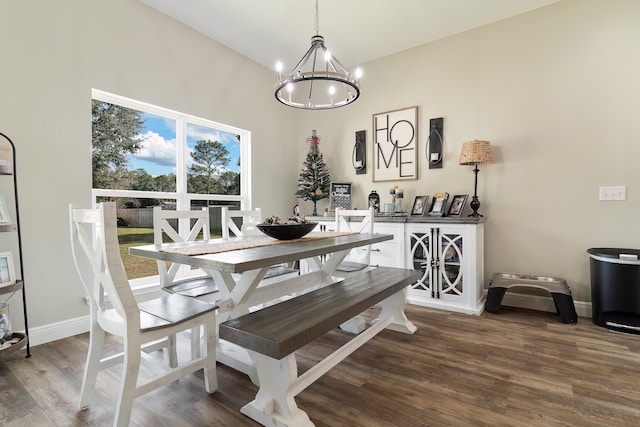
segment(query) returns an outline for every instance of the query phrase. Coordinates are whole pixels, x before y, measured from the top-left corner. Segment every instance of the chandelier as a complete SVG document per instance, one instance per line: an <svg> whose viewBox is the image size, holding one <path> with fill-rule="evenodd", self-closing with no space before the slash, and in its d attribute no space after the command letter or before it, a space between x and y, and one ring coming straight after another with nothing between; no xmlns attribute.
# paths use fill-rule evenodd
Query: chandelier
<svg viewBox="0 0 640 427"><path fill-rule="evenodd" d="M279 61L277 65L278 80L275 86L275 96L278 101L286 105L297 108L313 110L329 109L345 106L356 100L360 96L359 80L361 73L359 67L353 77L345 68L330 52L325 46L323 37L319 35L319 15L318 0L316 0L315 29L317 34L311 38L311 46L289 75L282 77L282 65Z"/></svg>

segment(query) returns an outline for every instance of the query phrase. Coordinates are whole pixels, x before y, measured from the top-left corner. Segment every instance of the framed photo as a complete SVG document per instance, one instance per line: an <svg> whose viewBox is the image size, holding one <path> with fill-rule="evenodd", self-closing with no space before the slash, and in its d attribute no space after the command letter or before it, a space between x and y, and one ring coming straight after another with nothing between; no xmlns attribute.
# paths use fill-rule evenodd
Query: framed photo
<svg viewBox="0 0 640 427"><path fill-rule="evenodd" d="M7 209L7 205L4 200L4 196L3 198L1 193L0 196L0 225L4 225L12 223L11 222L11 218L9 215L9 210Z"/></svg>
<svg viewBox="0 0 640 427"><path fill-rule="evenodd" d="M4 173L9 174L13 174L13 162L12 151L9 146L0 146L0 170Z"/></svg>
<svg viewBox="0 0 640 427"><path fill-rule="evenodd" d="M424 216L428 202L429 196L416 196L413 205L410 215L413 216Z"/></svg>
<svg viewBox="0 0 640 427"><path fill-rule="evenodd" d="M447 216L460 217L463 211L466 204L467 198L468 200L468 195L454 195L452 200Z"/></svg>
<svg viewBox="0 0 640 427"><path fill-rule="evenodd" d="M330 209L334 210L338 208L347 210L351 209L351 197L352 183L338 183L332 182L330 192Z"/></svg>
<svg viewBox="0 0 640 427"><path fill-rule="evenodd" d="M15 275L12 253L10 252L0 252L0 287L6 285L14 284L16 280Z"/></svg>
<svg viewBox="0 0 640 427"><path fill-rule="evenodd" d="M440 217L445 215L445 210L447 203L449 195L448 193L436 193L433 197L430 209L428 215L433 216Z"/></svg>
<svg viewBox="0 0 640 427"><path fill-rule="evenodd" d="M418 119L418 106L380 113L372 115L373 137L373 181L387 181L414 180L418 179L417 157Z"/></svg>

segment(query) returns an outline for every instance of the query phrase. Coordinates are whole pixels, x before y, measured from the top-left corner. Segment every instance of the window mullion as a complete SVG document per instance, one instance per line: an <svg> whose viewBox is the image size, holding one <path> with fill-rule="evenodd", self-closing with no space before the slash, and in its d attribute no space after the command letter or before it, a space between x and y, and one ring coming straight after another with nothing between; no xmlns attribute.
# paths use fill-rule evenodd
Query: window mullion
<svg viewBox="0 0 640 427"><path fill-rule="evenodd" d="M177 179L176 186L178 196L177 203L177 210L185 210L190 209L190 202L187 196L187 159L188 155L187 150L186 121L183 117L177 118L176 127L176 181Z"/></svg>

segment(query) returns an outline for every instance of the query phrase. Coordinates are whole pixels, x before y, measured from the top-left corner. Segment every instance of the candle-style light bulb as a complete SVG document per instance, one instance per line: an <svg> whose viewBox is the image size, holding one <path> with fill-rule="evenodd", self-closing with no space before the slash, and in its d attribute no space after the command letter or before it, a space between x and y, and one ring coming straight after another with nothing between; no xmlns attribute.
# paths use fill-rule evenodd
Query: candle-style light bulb
<svg viewBox="0 0 640 427"><path fill-rule="evenodd" d="M294 89L294 87L292 83L288 83L286 86L288 92L289 102L291 102L291 96L292 92Z"/></svg>

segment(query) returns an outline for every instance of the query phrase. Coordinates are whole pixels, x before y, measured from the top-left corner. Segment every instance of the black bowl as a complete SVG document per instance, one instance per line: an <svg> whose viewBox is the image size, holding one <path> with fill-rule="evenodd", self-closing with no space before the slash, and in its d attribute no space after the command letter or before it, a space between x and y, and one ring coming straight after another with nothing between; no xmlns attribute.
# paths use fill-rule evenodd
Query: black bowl
<svg viewBox="0 0 640 427"><path fill-rule="evenodd" d="M300 238L312 231L316 226L318 222L309 222L311 223L295 224L260 224L256 226L260 231L269 236L281 240L290 240Z"/></svg>

